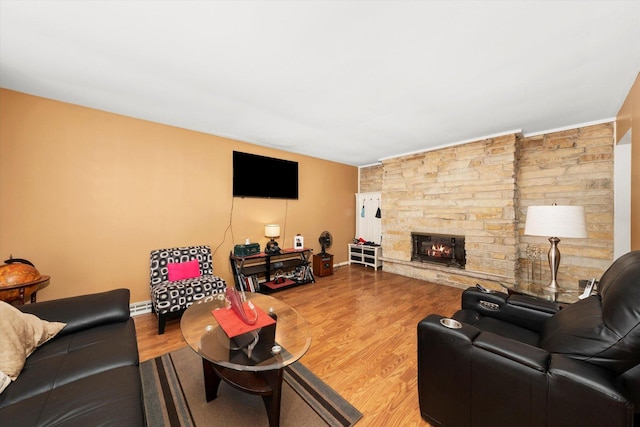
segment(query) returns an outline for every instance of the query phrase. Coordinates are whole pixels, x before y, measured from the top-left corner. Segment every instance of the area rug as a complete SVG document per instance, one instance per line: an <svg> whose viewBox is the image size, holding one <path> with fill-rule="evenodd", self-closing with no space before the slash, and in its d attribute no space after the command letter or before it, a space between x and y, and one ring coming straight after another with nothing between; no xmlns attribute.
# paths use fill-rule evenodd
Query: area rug
<svg viewBox="0 0 640 427"><path fill-rule="evenodd" d="M267 412L261 397L240 392L222 381L220 385L217 398L207 403L205 399L201 356L187 347L144 362L140 364L147 422L150 427L177 426L268 426ZM282 389L282 397L280 423L281 427L296 426L352 426L362 417L361 413L299 362L285 368Z"/></svg>

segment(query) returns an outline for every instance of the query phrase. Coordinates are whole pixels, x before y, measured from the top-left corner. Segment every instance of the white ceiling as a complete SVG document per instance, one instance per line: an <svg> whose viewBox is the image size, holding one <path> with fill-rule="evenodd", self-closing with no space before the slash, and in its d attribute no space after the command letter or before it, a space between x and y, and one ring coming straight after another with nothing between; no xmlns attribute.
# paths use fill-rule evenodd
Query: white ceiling
<svg viewBox="0 0 640 427"><path fill-rule="evenodd" d="M131 1L0 1L0 87L31 94L352 165L367 165L383 158L520 129L527 134L609 119L616 115L640 69L640 1Z"/></svg>

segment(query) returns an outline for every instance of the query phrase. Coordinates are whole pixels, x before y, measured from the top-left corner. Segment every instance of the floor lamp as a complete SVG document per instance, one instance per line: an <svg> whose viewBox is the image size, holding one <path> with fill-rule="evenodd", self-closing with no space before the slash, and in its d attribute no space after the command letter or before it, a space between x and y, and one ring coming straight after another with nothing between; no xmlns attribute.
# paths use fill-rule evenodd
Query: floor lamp
<svg viewBox="0 0 640 427"><path fill-rule="evenodd" d="M553 236L548 239L551 245L548 255L548 260L551 273L551 281L544 289L551 291L558 292L562 291L557 282L557 275L561 257L558 245L560 241L559 237L568 238L587 238L587 233L584 207L580 206L560 206L555 204L550 206L530 206L527 211L525 230L524 234L534 236Z"/></svg>

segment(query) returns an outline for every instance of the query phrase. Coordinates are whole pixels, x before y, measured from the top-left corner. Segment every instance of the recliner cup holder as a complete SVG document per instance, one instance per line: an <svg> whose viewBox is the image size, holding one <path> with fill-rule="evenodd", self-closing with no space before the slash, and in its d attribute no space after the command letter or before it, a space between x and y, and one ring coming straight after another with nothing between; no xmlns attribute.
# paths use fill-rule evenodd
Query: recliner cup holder
<svg viewBox="0 0 640 427"><path fill-rule="evenodd" d="M458 329L462 327L462 324L456 320L449 318L440 318L440 323L444 326L451 329Z"/></svg>

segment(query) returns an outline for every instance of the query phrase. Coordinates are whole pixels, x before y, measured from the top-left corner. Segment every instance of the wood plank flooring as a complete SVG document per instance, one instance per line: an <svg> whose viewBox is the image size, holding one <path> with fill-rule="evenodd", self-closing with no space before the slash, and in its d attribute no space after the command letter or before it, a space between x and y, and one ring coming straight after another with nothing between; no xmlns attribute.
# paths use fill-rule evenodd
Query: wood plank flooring
<svg viewBox="0 0 640 427"><path fill-rule="evenodd" d="M420 416L417 391L417 357L416 324L428 314L433 313L449 316L459 308L462 290L393 274L358 265L338 267L332 276L316 277L316 283L277 292L271 295L295 307L310 324L312 342L309 350L300 361L364 414L357 426L429 426ZM135 316L141 362L185 346L177 320L169 322L163 335L157 335L157 319L153 313Z"/></svg>

